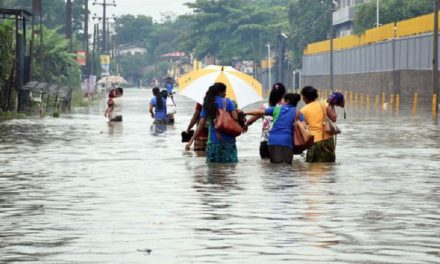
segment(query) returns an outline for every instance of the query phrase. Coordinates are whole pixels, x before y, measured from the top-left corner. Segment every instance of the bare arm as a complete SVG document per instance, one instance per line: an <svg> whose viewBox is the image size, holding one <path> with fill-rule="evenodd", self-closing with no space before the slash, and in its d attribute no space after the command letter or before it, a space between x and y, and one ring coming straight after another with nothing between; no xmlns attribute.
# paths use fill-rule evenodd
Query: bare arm
<svg viewBox="0 0 440 264"><path fill-rule="evenodd" d="M149 111L151 115L152 118L154 118L154 114L153 110L154 108L153 104L150 104L149 107Z"/></svg>
<svg viewBox="0 0 440 264"><path fill-rule="evenodd" d="M337 120L337 115L334 105L330 105L326 108L327 114L327 115L331 121L336 122Z"/></svg>
<svg viewBox="0 0 440 264"><path fill-rule="evenodd" d="M257 119L264 115L265 115L265 110L259 109L255 109L253 110L249 110L244 112L245 115L249 115L256 116L257 118Z"/></svg>
<svg viewBox="0 0 440 264"><path fill-rule="evenodd" d="M194 126L197 122L199 118L200 112L199 110L196 110L194 113L192 118L190 122L186 131L189 133L189 132Z"/></svg>
<svg viewBox="0 0 440 264"><path fill-rule="evenodd" d="M193 136L190 141L189 141L185 147L185 150L188 151L190 150L193 143L195 139L198 135L203 129L205 126L206 122L206 118L201 118L199 121L197 128Z"/></svg>

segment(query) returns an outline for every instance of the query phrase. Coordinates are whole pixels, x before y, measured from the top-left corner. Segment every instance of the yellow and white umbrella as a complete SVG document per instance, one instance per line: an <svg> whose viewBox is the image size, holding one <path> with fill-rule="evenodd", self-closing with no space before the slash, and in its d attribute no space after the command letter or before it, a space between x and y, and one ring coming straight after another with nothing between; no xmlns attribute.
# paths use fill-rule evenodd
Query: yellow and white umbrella
<svg viewBox="0 0 440 264"><path fill-rule="evenodd" d="M104 77L98 81L98 84L127 84L127 81L121 76L106 76L108 77Z"/></svg>
<svg viewBox="0 0 440 264"><path fill-rule="evenodd" d="M182 76L178 81L180 94L185 96L197 102L202 103L208 88L216 82L224 83L227 87L227 97L237 102L239 108L243 108L248 105L263 100L262 95L262 85L252 77L237 70L229 66L220 66L212 65L204 68L203 69L190 72Z"/></svg>

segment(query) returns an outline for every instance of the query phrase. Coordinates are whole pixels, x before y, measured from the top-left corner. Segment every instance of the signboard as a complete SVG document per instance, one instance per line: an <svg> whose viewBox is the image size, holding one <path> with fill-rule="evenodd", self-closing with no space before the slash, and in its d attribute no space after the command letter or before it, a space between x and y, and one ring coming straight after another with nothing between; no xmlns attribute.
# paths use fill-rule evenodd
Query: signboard
<svg viewBox="0 0 440 264"><path fill-rule="evenodd" d="M253 75L254 71L254 62L252 61L242 61L241 66L241 67L240 71L249 75Z"/></svg>
<svg viewBox="0 0 440 264"><path fill-rule="evenodd" d="M110 55L102 55L100 56L101 64L101 76L110 76Z"/></svg>
<svg viewBox="0 0 440 264"><path fill-rule="evenodd" d="M79 65L84 66L86 65L86 51L82 50L78 50L77 53L77 61Z"/></svg>

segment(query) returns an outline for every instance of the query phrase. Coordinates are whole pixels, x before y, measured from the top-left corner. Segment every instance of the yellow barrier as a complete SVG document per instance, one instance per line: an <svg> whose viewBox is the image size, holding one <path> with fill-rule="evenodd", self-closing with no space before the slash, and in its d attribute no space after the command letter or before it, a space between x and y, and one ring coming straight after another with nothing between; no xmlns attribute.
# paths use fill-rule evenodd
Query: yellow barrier
<svg viewBox="0 0 440 264"><path fill-rule="evenodd" d="M366 104L367 112L369 113L371 109L370 100L370 95L366 95Z"/></svg>
<svg viewBox="0 0 440 264"><path fill-rule="evenodd" d="M433 94L432 101L432 115L433 119L436 119L437 117L437 108L438 104L437 99L437 94Z"/></svg>
<svg viewBox="0 0 440 264"><path fill-rule="evenodd" d="M360 36L356 35L349 35L334 39L334 50L340 50L353 48L392 39L396 37L398 38L425 33L433 31L433 14L428 14L394 23L390 23L376 28L370 29ZM328 52L330 51L330 40L321 41L309 44L304 51L304 55L309 55Z"/></svg>
<svg viewBox="0 0 440 264"><path fill-rule="evenodd" d="M400 110L400 96L398 93L396 96L396 113L399 114Z"/></svg>
<svg viewBox="0 0 440 264"><path fill-rule="evenodd" d="M414 94L413 103L413 115L416 115L417 113L418 96L418 93L416 93Z"/></svg>
<svg viewBox="0 0 440 264"><path fill-rule="evenodd" d="M379 112L379 95L376 95L375 102L375 111L376 113Z"/></svg>

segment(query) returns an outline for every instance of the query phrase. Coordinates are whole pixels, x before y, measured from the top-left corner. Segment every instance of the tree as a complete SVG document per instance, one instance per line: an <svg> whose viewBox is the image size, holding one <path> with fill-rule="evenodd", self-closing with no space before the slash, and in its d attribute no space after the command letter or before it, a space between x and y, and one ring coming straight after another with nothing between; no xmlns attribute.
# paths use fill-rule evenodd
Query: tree
<svg viewBox="0 0 440 264"><path fill-rule="evenodd" d="M262 43L270 40L275 36L277 32L287 28L287 11L286 7L287 1L279 0L264 1L260 0L238 0L234 1L222 0L215 1L203 0L197 0L196 2L185 4L193 10L193 14L187 15L182 17L190 25L190 30L179 38L181 48L185 50L193 51L195 56L200 59L206 56L210 55L219 59L224 63L229 63L236 59L257 60Z"/></svg>
<svg viewBox="0 0 440 264"><path fill-rule="evenodd" d="M327 39L331 26L331 15L332 0L292 0L289 5L289 14L288 14L290 26L290 39L294 40L290 42L290 48L292 51L292 63L295 68L301 68L303 52L306 46L310 43Z"/></svg>
<svg viewBox="0 0 440 264"><path fill-rule="evenodd" d="M3 41L0 41L0 62L1 60L0 67L0 103L1 109L6 110L9 108L6 102L7 94L5 94L6 90L6 84L10 77L14 66L14 55L12 51L13 39L13 29L10 23L2 23L0 26L0 39Z"/></svg>
<svg viewBox="0 0 440 264"><path fill-rule="evenodd" d="M60 33L65 33L66 23L66 6L65 1L59 0L43 0L43 22L45 26L51 29L58 28ZM83 1L72 1L72 30L77 36L83 28L84 18L84 10L85 10ZM3 0L2 8L7 8L24 9L32 12L32 0Z"/></svg>
<svg viewBox="0 0 440 264"><path fill-rule="evenodd" d="M131 15L123 15L117 19L115 23L116 39L119 44L134 44L141 45L145 44L145 41L149 39L152 33L153 29L153 21L151 17L142 15L135 16Z"/></svg>
<svg viewBox="0 0 440 264"><path fill-rule="evenodd" d="M44 53L44 79L45 81L59 84L67 86L71 88L78 88L80 85L80 67L76 61L76 54L70 53L68 51L68 41L63 34L58 33L57 29L49 29L45 28L43 37L44 41L43 45ZM33 75L36 79L40 79L42 74L41 65L39 61L39 57L33 56ZM41 46L37 45L35 47L35 54L40 54L41 50Z"/></svg>
<svg viewBox="0 0 440 264"><path fill-rule="evenodd" d="M380 0L380 23L385 24L399 21L433 12L433 0ZM376 1L372 1L365 4L357 6L356 9L354 24L354 34L362 34L366 30L374 27L376 22Z"/></svg>

